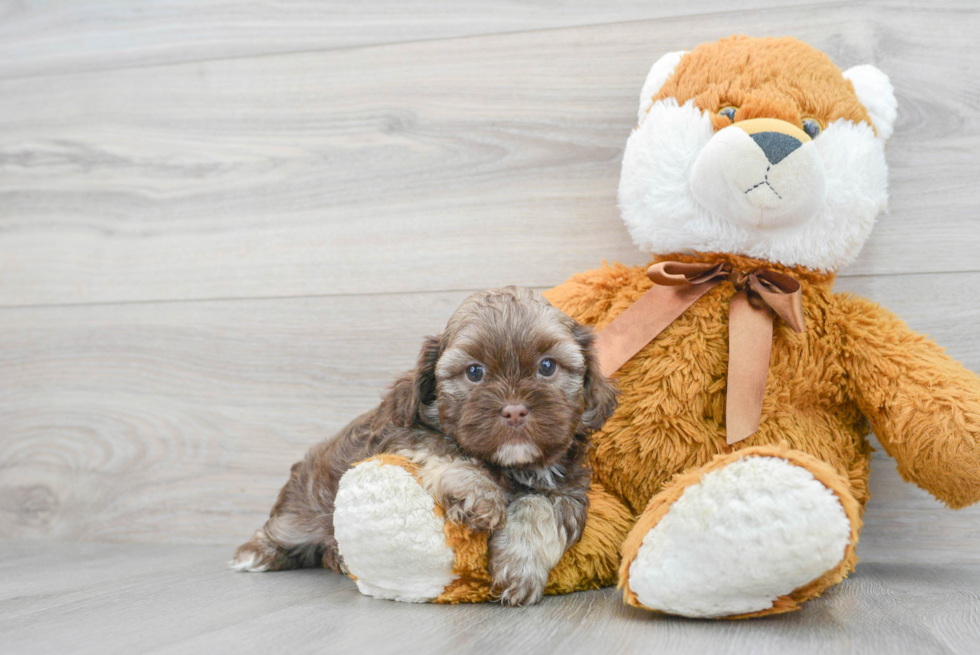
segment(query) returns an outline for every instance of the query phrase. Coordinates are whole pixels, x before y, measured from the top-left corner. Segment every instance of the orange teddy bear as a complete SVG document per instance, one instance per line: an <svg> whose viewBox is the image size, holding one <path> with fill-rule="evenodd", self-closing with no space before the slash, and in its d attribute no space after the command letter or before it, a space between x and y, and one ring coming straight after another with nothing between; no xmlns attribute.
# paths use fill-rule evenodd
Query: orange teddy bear
<svg viewBox="0 0 980 655"><path fill-rule="evenodd" d="M863 507L868 500L869 426L896 461L901 474L956 509L980 500L980 380L874 302L832 292L836 271L856 258L887 198L886 141L892 132L896 105L889 79L871 65L842 71L822 53L794 39L732 38L665 55L654 65L642 90L639 120L624 155L620 195L621 212L634 240L659 263L650 270L614 265L580 274L545 294L551 302L579 321L600 329L600 355L621 389L619 410L594 437L589 518L584 535L553 568L546 594L621 584L627 603L656 611L695 617L745 617L789 611L841 580L853 569ZM340 549L362 593L412 601L469 602L491 599L485 536L449 522L414 478L411 464L394 456L361 462L344 476L336 501L335 526Z"/></svg>

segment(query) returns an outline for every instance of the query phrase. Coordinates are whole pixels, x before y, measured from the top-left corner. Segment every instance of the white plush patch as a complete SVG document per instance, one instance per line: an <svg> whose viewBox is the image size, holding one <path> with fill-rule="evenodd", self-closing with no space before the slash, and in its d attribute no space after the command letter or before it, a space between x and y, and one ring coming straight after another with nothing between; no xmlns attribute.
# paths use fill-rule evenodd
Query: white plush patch
<svg viewBox="0 0 980 655"><path fill-rule="evenodd" d="M820 211L826 196L826 176L814 142L807 141L776 163L771 163L766 154L750 135L735 124L718 131L701 151L694 165L690 184L692 195L702 207L746 229L773 230L804 225Z"/></svg>
<svg viewBox="0 0 980 655"><path fill-rule="evenodd" d="M532 462L543 454L536 445L527 443L509 443L498 448L494 455L494 459L496 463L502 466L511 466L525 464Z"/></svg>
<svg viewBox="0 0 980 655"><path fill-rule="evenodd" d="M645 537L629 573L629 584L644 607L690 617L716 617L760 611L771 608L774 600L814 580L841 562L850 538L850 523L836 495L805 470L778 457L747 457L703 476L700 483L688 487L660 522Z"/></svg>
<svg viewBox="0 0 980 655"><path fill-rule="evenodd" d="M858 65L843 72L844 78L850 81L860 101L868 112L879 138L886 141L892 135L897 114L897 103L893 88L887 75L872 65Z"/></svg>
<svg viewBox="0 0 980 655"><path fill-rule="evenodd" d="M436 598L457 577L453 574L454 554L447 544L443 530L445 521L434 513L434 500L409 472L398 466L383 465L376 459L355 466L341 478L335 502L334 528L340 551L349 570L356 577L359 590L365 595L407 602L425 602Z"/></svg>
<svg viewBox="0 0 980 655"><path fill-rule="evenodd" d="M672 97L652 104L647 120L630 135L624 155L619 191L620 211L634 241L640 249L652 254L704 252L727 252L815 270L834 271L853 261L870 233L876 217L887 206L887 167L884 155L884 143L867 124L839 120L828 126L812 143L825 173L826 195L816 215L799 225L746 227L713 212L696 201L691 189L692 170L703 148L716 136L709 115L696 108L691 100L680 107Z"/></svg>
<svg viewBox="0 0 980 655"><path fill-rule="evenodd" d="M678 63L688 51L675 51L666 53L652 66L641 90L637 124L643 123L649 109L653 103L653 96L657 94L666 81L673 73Z"/></svg>

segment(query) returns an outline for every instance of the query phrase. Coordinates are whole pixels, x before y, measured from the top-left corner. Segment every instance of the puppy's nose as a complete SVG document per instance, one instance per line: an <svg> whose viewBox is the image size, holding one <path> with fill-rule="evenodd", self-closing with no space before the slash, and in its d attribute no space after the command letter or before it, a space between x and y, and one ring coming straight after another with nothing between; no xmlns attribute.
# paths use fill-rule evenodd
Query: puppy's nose
<svg viewBox="0 0 980 655"><path fill-rule="evenodd" d="M500 414L512 425L520 425L525 419L528 414L528 409L526 405L522 404L510 404L503 407Z"/></svg>

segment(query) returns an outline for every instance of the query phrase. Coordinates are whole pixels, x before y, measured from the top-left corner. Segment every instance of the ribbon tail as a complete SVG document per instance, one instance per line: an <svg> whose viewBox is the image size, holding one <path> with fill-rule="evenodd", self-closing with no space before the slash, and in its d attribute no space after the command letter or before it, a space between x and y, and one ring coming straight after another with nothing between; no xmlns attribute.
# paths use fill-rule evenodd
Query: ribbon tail
<svg viewBox="0 0 980 655"><path fill-rule="evenodd" d="M756 432L760 424L772 346L773 314L769 307L764 306L757 308L750 303L747 292L743 290L734 295L730 304L729 329L729 362L726 407L726 421L727 441L729 445L742 441Z"/></svg>
<svg viewBox="0 0 980 655"><path fill-rule="evenodd" d="M749 285L775 313L795 331L799 333L805 331L805 321L802 300L802 289L799 281L787 275L780 274L773 271L764 271L750 277Z"/></svg>
<svg viewBox="0 0 980 655"><path fill-rule="evenodd" d="M613 374L651 341L718 282L697 285L671 286L655 285L608 325L597 334L595 345L596 354L603 376L609 376Z"/></svg>

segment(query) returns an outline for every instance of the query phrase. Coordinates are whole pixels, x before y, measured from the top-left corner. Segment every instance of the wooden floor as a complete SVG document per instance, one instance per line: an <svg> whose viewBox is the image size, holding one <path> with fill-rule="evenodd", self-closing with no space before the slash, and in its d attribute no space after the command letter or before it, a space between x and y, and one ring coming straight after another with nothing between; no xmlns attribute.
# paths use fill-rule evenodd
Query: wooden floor
<svg viewBox="0 0 980 655"><path fill-rule="evenodd" d="M544 289L605 260L644 263L618 217L615 200L620 161L646 71L659 55L734 33L798 36L826 52L842 67L872 62L892 76L900 113L887 153L891 169L890 206L856 264L841 273L837 287L887 304L973 370L980 370L980 14L975 0L832 2L813 0L628 0L547 2L400 0L271 3L254 0L0 0L0 552L0 652L396 652L980 652L980 507L952 512L898 478L891 460L877 452L857 575L796 615L749 622L711 623L650 617L625 608L612 590L548 600L537 608L407 606L361 598L347 580L315 571L247 577L223 569L231 548L260 525L291 465L308 448L375 403L384 385L412 363L423 335L436 332L471 290L512 283Z"/></svg>
<svg viewBox="0 0 980 655"><path fill-rule="evenodd" d="M260 574L233 574L223 567L228 551L217 547L0 542L0 650L5 653L189 653L394 653L559 653L709 653L713 654L782 653L825 655L829 653L976 653L980 611L980 565L940 565L908 559L900 563L866 563L846 581L797 613L753 621L698 621L651 615L622 604L614 588L546 599L537 606L513 609L494 605L433 606L398 603L361 596L348 578L321 570Z"/></svg>

